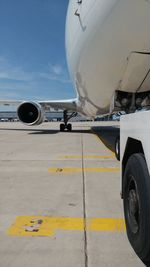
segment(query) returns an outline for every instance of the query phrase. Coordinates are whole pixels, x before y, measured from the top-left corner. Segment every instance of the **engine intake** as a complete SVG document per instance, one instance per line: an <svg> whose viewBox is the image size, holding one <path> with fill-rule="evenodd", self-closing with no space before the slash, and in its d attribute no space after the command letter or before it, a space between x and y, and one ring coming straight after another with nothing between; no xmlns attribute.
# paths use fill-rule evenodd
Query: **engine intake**
<svg viewBox="0 0 150 267"><path fill-rule="evenodd" d="M44 113L43 109L39 103L35 102L22 102L18 108L17 112L19 120L25 124L30 125L38 125L42 123L44 119Z"/></svg>

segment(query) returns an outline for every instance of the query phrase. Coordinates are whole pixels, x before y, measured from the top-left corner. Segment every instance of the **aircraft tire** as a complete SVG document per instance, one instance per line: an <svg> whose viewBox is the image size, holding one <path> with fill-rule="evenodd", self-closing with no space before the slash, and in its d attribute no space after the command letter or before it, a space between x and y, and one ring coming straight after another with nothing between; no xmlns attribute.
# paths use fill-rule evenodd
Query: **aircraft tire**
<svg viewBox="0 0 150 267"><path fill-rule="evenodd" d="M65 129L65 124L61 123L60 126L60 130L62 133Z"/></svg>
<svg viewBox="0 0 150 267"><path fill-rule="evenodd" d="M72 124L68 123L70 124L67 124L67 129L70 133L72 130Z"/></svg>
<svg viewBox="0 0 150 267"><path fill-rule="evenodd" d="M118 135L115 142L115 155L117 160L120 161L120 136Z"/></svg>
<svg viewBox="0 0 150 267"><path fill-rule="evenodd" d="M148 168L145 159L144 154L138 153L130 156L127 163L123 179L123 192L124 210L126 226L128 238L134 250L139 257L145 264L146 266L150 266L150 178Z"/></svg>

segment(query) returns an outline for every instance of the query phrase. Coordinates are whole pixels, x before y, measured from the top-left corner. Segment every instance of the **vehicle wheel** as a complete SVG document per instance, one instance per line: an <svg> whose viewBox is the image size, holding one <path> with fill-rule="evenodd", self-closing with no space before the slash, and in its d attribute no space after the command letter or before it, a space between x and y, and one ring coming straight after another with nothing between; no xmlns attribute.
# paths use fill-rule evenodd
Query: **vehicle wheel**
<svg viewBox="0 0 150 267"><path fill-rule="evenodd" d="M60 131L64 131L65 129L65 124L61 123L60 126Z"/></svg>
<svg viewBox="0 0 150 267"><path fill-rule="evenodd" d="M118 161L120 161L120 136L117 136L115 143L115 155Z"/></svg>
<svg viewBox="0 0 150 267"><path fill-rule="evenodd" d="M132 246L136 253L139 257L146 265L146 266L150 266L150 207L150 178L146 161L143 154L138 153L130 156L126 166L124 175L123 180L123 190L124 212L128 238Z"/></svg>
<svg viewBox="0 0 150 267"><path fill-rule="evenodd" d="M67 129L68 131L72 131L72 126L69 122L69 124L67 124Z"/></svg>

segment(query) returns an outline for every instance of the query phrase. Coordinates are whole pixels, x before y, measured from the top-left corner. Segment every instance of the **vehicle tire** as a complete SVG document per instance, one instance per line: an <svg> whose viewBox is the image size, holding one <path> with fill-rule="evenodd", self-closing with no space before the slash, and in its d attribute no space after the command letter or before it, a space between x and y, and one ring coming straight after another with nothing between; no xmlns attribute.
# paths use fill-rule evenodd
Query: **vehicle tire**
<svg viewBox="0 0 150 267"><path fill-rule="evenodd" d="M120 136L117 136L115 143L115 155L118 161L120 161Z"/></svg>
<svg viewBox="0 0 150 267"><path fill-rule="evenodd" d="M61 132L65 130L65 124L61 123L60 126L60 130Z"/></svg>
<svg viewBox="0 0 150 267"><path fill-rule="evenodd" d="M144 155L140 153L138 153L130 156L127 163L123 179L123 192L124 210L126 226L128 238L132 246L136 253L139 257L146 265L146 266L150 266L150 178L146 161Z"/></svg>
<svg viewBox="0 0 150 267"><path fill-rule="evenodd" d="M72 130L72 126L69 122L69 124L67 124L67 130L71 132Z"/></svg>

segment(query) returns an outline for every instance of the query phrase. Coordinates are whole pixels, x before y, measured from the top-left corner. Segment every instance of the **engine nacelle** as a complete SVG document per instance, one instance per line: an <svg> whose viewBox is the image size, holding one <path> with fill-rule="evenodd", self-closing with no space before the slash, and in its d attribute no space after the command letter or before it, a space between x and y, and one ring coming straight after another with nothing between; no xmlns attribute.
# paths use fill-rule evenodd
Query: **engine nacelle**
<svg viewBox="0 0 150 267"><path fill-rule="evenodd" d="M30 126L33 125L38 125L42 123L44 119L44 111L40 104L36 102L24 102L19 105L17 112L19 120L25 124Z"/></svg>

